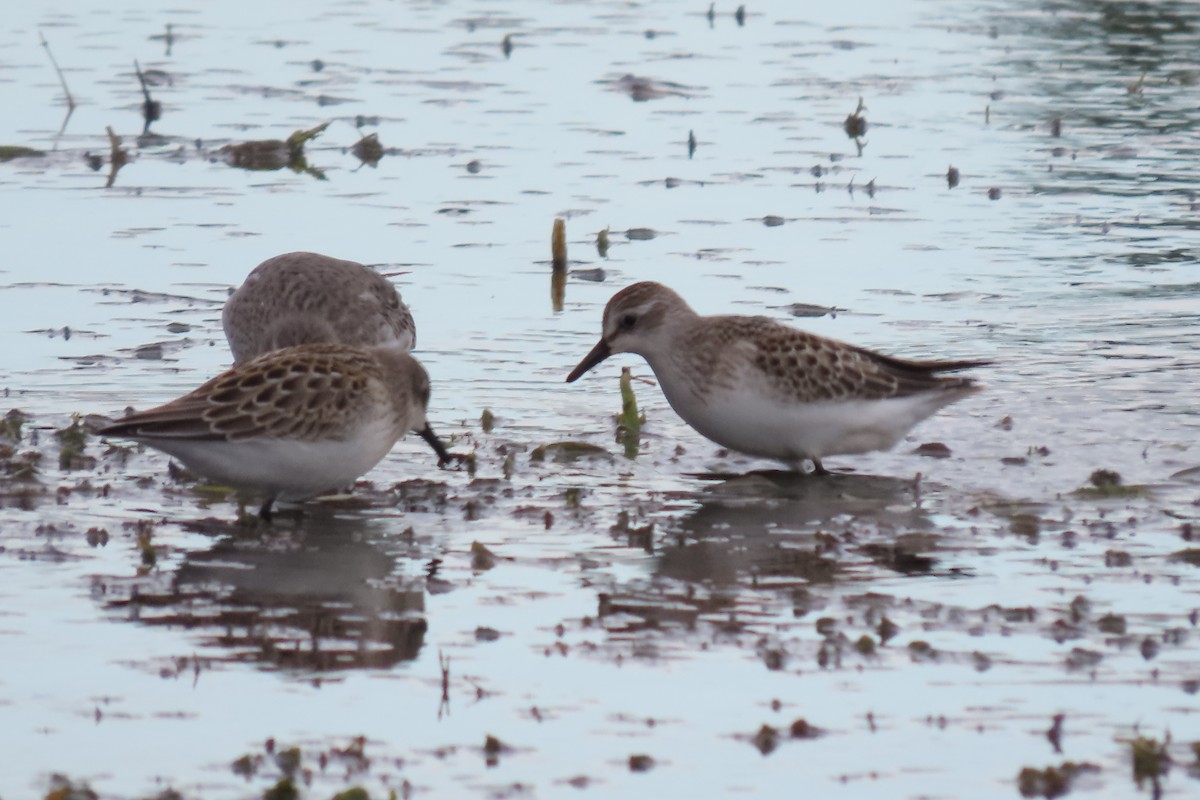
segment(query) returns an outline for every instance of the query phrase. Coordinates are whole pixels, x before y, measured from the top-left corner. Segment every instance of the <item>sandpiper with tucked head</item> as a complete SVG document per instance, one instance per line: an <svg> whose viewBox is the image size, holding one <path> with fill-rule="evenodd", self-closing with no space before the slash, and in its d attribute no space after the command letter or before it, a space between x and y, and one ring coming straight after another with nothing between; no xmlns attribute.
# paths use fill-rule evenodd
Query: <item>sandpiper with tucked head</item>
<svg viewBox="0 0 1200 800"><path fill-rule="evenodd" d="M270 258L256 267L226 302L223 312L223 327L236 363L279 349L303 344L336 343L357 346L387 345L403 352L411 351L415 343L415 328L411 313L390 281L361 264L310 252L292 252Z"/></svg>
<svg viewBox="0 0 1200 800"><path fill-rule="evenodd" d="M265 499L259 516L269 520L275 498L302 499L347 486L376 465L407 432L415 431L437 452L440 466L452 459L425 419L431 386L426 372L416 359L389 346L362 348L336 344L314 344L281 349L237 365L185 395L159 407L132 414L98 431L101 435L133 439L178 458L189 469L217 483L260 495Z"/></svg>
<svg viewBox="0 0 1200 800"><path fill-rule="evenodd" d="M987 365L986 361L918 361L896 358L792 328L763 317L698 315L677 293L660 283L642 282L623 289L611 298L604 311L601 340L565 379L570 383L615 353L630 352L646 358L672 408L698 432L722 446L751 455L783 461L798 470L806 459L824 474L823 457L890 449L915 425L944 406L981 390L970 378L941 376L946 373Z"/></svg>

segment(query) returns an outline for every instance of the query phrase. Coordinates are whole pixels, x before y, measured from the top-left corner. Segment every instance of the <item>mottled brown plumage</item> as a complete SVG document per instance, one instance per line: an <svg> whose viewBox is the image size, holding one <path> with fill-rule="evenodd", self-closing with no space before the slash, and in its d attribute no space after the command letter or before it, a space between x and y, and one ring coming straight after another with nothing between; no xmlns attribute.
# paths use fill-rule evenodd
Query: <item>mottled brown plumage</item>
<svg viewBox="0 0 1200 800"><path fill-rule="evenodd" d="M292 252L273 257L263 262L248 275L241 287L227 300L223 312L223 326L236 364L270 351L303 344L336 343L358 346L388 345L407 353L415 344L415 327L409 310L390 281L361 264L310 252Z"/></svg>
<svg viewBox="0 0 1200 800"><path fill-rule="evenodd" d="M679 295L661 284L643 281L616 293L605 308L602 340L568 377L571 382L615 352L632 352L647 358L672 406L688 423L710 438L733 449L795 463L808 458L819 468L822 455L859 452L892 446L909 428L941 407L979 390L972 379L942 374L986 365L985 361L916 361L897 358L801 331L763 317L697 315Z"/></svg>
<svg viewBox="0 0 1200 800"><path fill-rule="evenodd" d="M431 387L426 372L414 358L389 347L361 348L335 344L315 344L277 350L235 366L182 397L152 409L130 415L98 432L102 435L134 439L173 455L194 471L229 486L264 493L264 517L276 495L299 498L347 485L376 464L409 430L418 432L445 463L450 457L425 420Z"/></svg>

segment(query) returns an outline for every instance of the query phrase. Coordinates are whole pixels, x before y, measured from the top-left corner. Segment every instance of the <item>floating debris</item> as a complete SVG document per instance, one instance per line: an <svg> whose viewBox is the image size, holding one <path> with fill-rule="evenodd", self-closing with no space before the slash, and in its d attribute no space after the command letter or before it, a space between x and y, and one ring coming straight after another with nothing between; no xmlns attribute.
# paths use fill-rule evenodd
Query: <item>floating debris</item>
<svg viewBox="0 0 1200 800"><path fill-rule="evenodd" d="M778 747L779 739L779 734L776 729L768 725L764 724L751 738L752 743L764 756L770 754Z"/></svg>
<svg viewBox="0 0 1200 800"><path fill-rule="evenodd" d="M957 167L951 166L947 169L946 178L948 188L952 189L958 187L960 180L960 173Z"/></svg>
<svg viewBox="0 0 1200 800"><path fill-rule="evenodd" d="M855 111L848 115L843 124L843 127L848 137L852 139L859 139L867 132L868 124L863 114L866 109L862 96L860 97Z"/></svg>
<svg viewBox="0 0 1200 800"><path fill-rule="evenodd" d="M690 130L689 131L687 142L688 150L688 156L689 160L692 159L697 147L697 141L694 134L694 131Z"/></svg>
<svg viewBox="0 0 1200 800"><path fill-rule="evenodd" d="M484 409L481 415L480 421L483 432L490 433L493 429L495 422L495 417L493 413L490 409Z"/></svg>
<svg viewBox="0 0 1200 800"><path fill-rule="evenodd" d="M473 541L470 547L471 559L471 569L477 572L482 572L492 569L496 564L497 558L491 550L477 541Z"/></svg>
<svg viewBox="0 0 1200 800"><path fill-rule="evenodd" d="M813 304L803 303L794 303L787 307L792 316L803 318L819 318L827 315L836 319L838 311L845 310L834 306L827 307Z"/></svg>
<svg viewBox="0 0 1200 800"><path fill-rule="evenodd" d="M636 102L640 102L667 97L690 97L689 87L675 83L659 81L646 77L640 77L628 73L615 80L602 82L610 85L614 91L618 91L628 95Z"/></svg>
<svg viewBox="0 0 1200 800"><path fill-rule="evenodd" d="M511 33L504 35L501 45L501 49L506 59L510 58L513 51L513 37Z"/></svg>
<svg viewBox="0 0 1200 800"><path fill-rule="evenodd" d="M609 228L607 227L598 232L596 238L596 244L598 255L602 258L608 258L609 240Z"/></svg>
<svg viewBox="0 0 1200 800"><path fill-rule="evenodd" d="M1059 713L1053 716L1051 728L1046 733L1047 740L1050 742L1056 753L1062 753L1061 743L1065 714ZM1122 619L1122 633L1124 632L1123 621Z"/></svg>
<svg viewBox="0 0 1200 800"><path fill-rule="evenodd" d="M558 463L570 463L581 459L596 458L611 460L613 456L608 451L597 445L586 442L574 441L560 441L539 446L530 453L530 462L539 463L549 460Z"/></svg>
<svg viewBox="0 0 1200 800"><path fill-rule="evenodd" d="M351 153L363 163L373 168L377 166L385 151L375 132L360 138L351 148Z"/></svg>
<svg viewBox="0 0 1200 800"><path fill-rule="evenodd" d="M775 215L767 215L761 219L765 227L775 227L785 225L785 220L783 217Z"/></svg>
<svg viewBox="0 0 1200 800"><path fill-rule="evenodd" d="M638 227L640 228L629 228L624 232L628 240L652 240L658 236L658 232L650 228Z"/></svg>
<svg viewBox="0 0 1200 800"><path fill-rule="evenodd" d="M651 756L643 754L636 754L630 756L628 761L630 772L646 772L652 769L655 765L655 761Z"/></svg>
<svg viewBox="0 0 1200 800"><path fill-rule="evenodd" d="M914 454L926 457L941 459L947 458L952 455L950 448L945 444L941 442L929 442L919 445L913 452Z"/></svg>
<svg viewBox="0 0 1200 800"><path fill-rule="evenodd" d="M586 268L573 270L571 274L574 278L590 282L602 282L606 280L607 274L603 268L597 267L593 268Z"/></svg>
<svg viewBox="0 0 1200 800"><path fill-rule="evenodd" d="M814 739L823 735L824 731L817 727L810 724L803 718L798 718L793 722L789 728L789 734L792 739Z"/></svg>
<svg viewBox="0 0 1200 800"><path fill-rule="evenodd" d="M744 27L746 18L746 11L744 5L740 5L736 10L734 16L739 27Z"/></svg>
<svg viewBox="0 0 1200 800"><path fill-rule="evenodd" d="M320 135L331 123L325 122L311 129L295 131L287 140L256 140L224 146L218 151L231 166L254 171L273 171L287 167L298 173L307 173L321 180L325 179L324 173L308 165L304 150L306 143Z"/></svg>

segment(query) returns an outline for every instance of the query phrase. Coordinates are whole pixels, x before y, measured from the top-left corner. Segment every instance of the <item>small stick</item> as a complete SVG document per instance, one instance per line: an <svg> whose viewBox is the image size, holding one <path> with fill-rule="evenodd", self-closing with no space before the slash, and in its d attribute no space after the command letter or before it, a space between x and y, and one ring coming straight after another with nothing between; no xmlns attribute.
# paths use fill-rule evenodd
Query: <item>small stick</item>
<svg viewBox="0 0 1200 800"><path fill-rule="evenodd" d="M67 85L64 74L53 55L49 45L43 34L39 30L39 38L43 47L44 47L53 66L60 80L68 105L69 112L73 112L76 105Z"/></svg>
<svg viewBox="0 0 1200 800"><path fill-rule="evenodd" d="M567 245L565 235L565 221L561 218L556 218L553 223L552 232L552 269L556 271L564 271L567 267Z"/></svg>
<svg viewBox="0 0 1200 800"><path fill-rule="evenodd" d="M161 103L152 99L147 86L143 73L137 60L134 60L136 74L144 96L144 101L142 105L142 110L145 123L144 126L143 134L148 133L151 123L157 120L161 117L162 108Z"/></svg>
<svg viewBox="0 0 1200 800"><path fill-rule="evenodd" d="M439 704L438 716L439 720L443 717L443 711L448 716L450 701L449 693L450 683L450 657L445 655L439 649L438 656L439 666L441 673L441 698Z"/></svg>

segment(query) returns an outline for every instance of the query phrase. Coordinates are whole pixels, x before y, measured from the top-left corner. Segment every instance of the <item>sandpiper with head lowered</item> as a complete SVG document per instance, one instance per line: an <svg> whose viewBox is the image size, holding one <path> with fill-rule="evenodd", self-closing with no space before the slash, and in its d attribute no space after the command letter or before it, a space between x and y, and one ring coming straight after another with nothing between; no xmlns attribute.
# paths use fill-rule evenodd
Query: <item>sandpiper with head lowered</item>
<svg viewBox="0 0 1200 800"><path fill-rule="evenodd" d="M891 448L914 426L944 406L981 390L970 378L941 375L986 365L986 361L918 361L896 358L792 328L763 317L698 315L677 293L660 283L640 282L623 289L611 298L604 311L601 340L565 379L571 383L614 353L630 352L646 358L672 408L698 432L722 446L744 453L781 461L796 469L811 460L817 473L825 473L822 458Z"/></svg>
<svg viewBox="0 0 1200 800"><path fill-rule="evenodd" d="M291 252L268 259L255 268L226 302L223 312L223 327L236 363L282 348L304 344L335 343L358 346L386 345L403 352L411 351L415 343L415 327L411 313L390 281L362 264L309 252Z"/></svg>
<svg viewBox="0 0 1200 800"><path fill-rule="evenodd" d="M452 459L425 419L431 388L426 371L415 358L387 346L361 348L336 344L315 344L277 350L235 366L191 392L156 408L132 414L100 430L100 435L133 439L176 457L191 470L219 484L262 496L261 517L269 519L275 499L302 499L347 486L378 463L407 432L415 431L436 451L441 466Z"/></svg>

